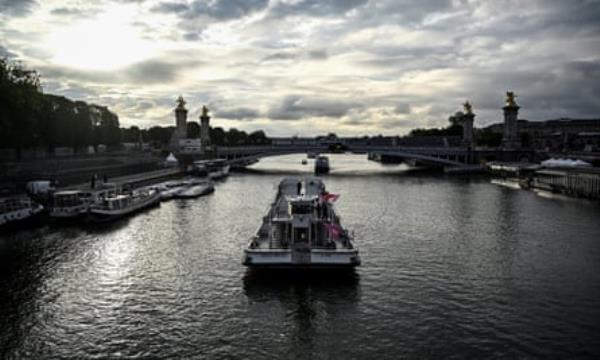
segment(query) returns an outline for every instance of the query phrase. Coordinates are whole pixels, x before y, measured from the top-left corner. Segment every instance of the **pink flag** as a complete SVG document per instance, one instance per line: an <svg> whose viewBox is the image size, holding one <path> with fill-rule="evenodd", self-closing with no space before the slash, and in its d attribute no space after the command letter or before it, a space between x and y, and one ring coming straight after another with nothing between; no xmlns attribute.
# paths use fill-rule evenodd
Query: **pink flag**
<svg viewBox="0 0 600 360"><path fill-rule="evenodd" d="M342 228L337 224L324 223L324 225L327 229L330 236L330 237L335 238L339 238L341 233L342 233Z"/></svg>
<svg viewBox="0 0 600 360"><path fill-rule="evenodd" d="M338 194L334 194L326 192L325 193L320 196L322 197L320 197L323 202L334 202L341 196Z"/></svg>

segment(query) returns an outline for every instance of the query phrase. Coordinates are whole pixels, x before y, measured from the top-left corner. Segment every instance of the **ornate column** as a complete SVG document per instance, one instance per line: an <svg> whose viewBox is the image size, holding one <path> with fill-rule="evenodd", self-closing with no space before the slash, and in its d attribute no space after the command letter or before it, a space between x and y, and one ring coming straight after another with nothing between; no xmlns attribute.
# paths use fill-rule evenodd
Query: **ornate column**
<svg viewBox="0 0 600 360"><path fill-rule="evenodd" d="M520 147L520 140L518 137L518 111L520 108L517 104L515 100L516 95L512 91L506 92L506 104L503 108L504 112L504 130L502 142L502 147L505 149L516 149Z"/></svg>
<svg viewBox="0 0 600 360"><path fill-rule="evenodd" d="M473 129L474 119L475 115L472 110L472 106L468 100L463 104L464 112L461 120L463 128L463 137L462 142L464 147L471 148L473 145L474 138L473 133Z"/></svg>
<svg viewBox="0 0 600 360"><path fill-rule="evenodd" d="M187 138L187 115L188 111L185 107L186 102L184 100L182 96L179 96L177 100L177 106L175 110L176 126L175 130L171 138L171 151L175 153L179 153L179 141Z"/></svg>
<svg viewBox="0 0 600 360"><path fill-rule="evenodd" d="M206 106L202 106L202 114L200 117L200 136L201 142L203 147L210 145L210 129L209 125L210 117L208 114L209 110Z"/></svg>

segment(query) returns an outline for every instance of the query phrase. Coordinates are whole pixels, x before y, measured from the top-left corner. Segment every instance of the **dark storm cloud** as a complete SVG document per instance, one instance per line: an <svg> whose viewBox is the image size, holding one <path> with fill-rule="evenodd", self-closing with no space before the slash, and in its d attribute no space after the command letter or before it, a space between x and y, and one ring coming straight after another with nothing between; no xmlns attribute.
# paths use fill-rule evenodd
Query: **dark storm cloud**
<svg viewBox="0 0 600 360"><path fill-rule="evenodd" d="M197 32L191 31L183 34L183 39L187 41L196 41L200 39L200 32Z"/></svg>
<svg viewBox="0 0 600 360"><path fill-rule="evenodd" d="M268 55L262 58L260 62L268 62L287 61L308 59L309 60L326 60L329 56L327 50L321 49L311 50L305 53L300 51L278 51Z"/></svg>
<svg viewBox="0 0 600 360"><path fill-rule="evenodd" d="M100 84L107 84L119 82L119 77L117 73L113 72L105 71L81 70L64 66L50 65L43 65L38 67L39 70L43 78L53 79L55 80L66 81L70 80L84 82L90 82Z"/></svg>
<svg viewBox="0 0 600 360"><path fill-rule="evenodd" d="M543 120L564 117L585 117L600 118L600 104L597 100L600 96L600 84L597 80L600 75L600 59L588 61L574 61L565 63L550 69L543 67L534 70L530 69L526 71L511 69L474 70L465 75L462 92L458 91L448 96L459 98L463 97L472 101L477 117L476 122L479 126L501 121L505 91L515 91L517 95L517 102L521 106L520 117L532 120Z"/></svg>
<svg viewBox="0 0 600 360"><path fill-rule="evenodd" d="M18 56L14 53L10 51L1 45L0 46L0 58L8 58L8 59L17 57Z"/></svg>
<svg viewBox="0 0 600 360"><path fill-rule="evenodd" d="M406 103L399 103L401 104L397 104L394 108L394 113L399 114L408 114L412 111L411 110L410 104Z"/></svg>
<svg viewBox="0 0 600 360"><path fill-rule="evenodd" d="M546 36L558 36L576 33L583 35L592 32L597 33L600 29L600 0L577 0L571 1L549 0L538 0L524 3L523 7L515 6L507 11L499 11L497 22L490 23L488 27L481 29L481 33L499 37L513 37L521 34L528 35L542 33Z"/></svg>
<svg viewBox="0 0 600 360"><path fill-rule="evenodd" d="M308 56L309 54L309 58L316 60L323 60L328 58L329 56L327 50L323 49L317 49L319 50L315 50L309 51Z"/></svg>
<svg viewBox="0 0 600 360"><path fill-rule="evenodd" d="M59 7L51 10L50 12L52 15L63 16L87 16L91 15L91 13L89 9L85 9L73 7Z"/></svg>
<svg viewBox="0 0 600 360"><path fill-rule="evenodd" d="M156 5L153 9L153 11L161 13L174 13L179 14L184 13L190 10L190 6L186 3L178 2L163 2Z"/></svg>
<svg viewBox="0 0 600 360"><path fill-rule="evenodd" d="M261 10L267 7L269 0L216 0L212 1L200 0L195 0L190 3L178 2L173 1L163 2L154 7L153 11L161 13L173 13L186 18L191 19L203 16L208 16L220 20L229 20L239 18L247 15L253 12Z"/></svg>
<svg viewBox="0 0 600 360"><path fill-rule="evenodd" d="M267 116L274 120L297 120L309 117L327 117L338 118L344 116L352 109L361 108L362 104L336 100L332 100L314 97L312 98L295 95L289 95L284 98L281 103L269 109Z"/></svg>
<svg viewBox="0 0 600 360"><path fill-rule="evenodd" d="M286 2L278 2L271 10L271 16L278 17L282 17L299 15L318 16L340 16L351 10L367 3L367 0L300 0L302 1Z"/></svg>
<svg viewBox="0 0 600 360"><path fill-rule="evenodd" d="M74 99L79 100L97 96L100 94L96 91L95 91L89 87L79 85L75 83L68 81L61 82L59 81L46 81L44 84L43 89L45 93L51 93L58 94Z"/></svg>
<svg viewBox="0 0 600 360"><path fill-rule="evenodd" d="M152 84L166 95L151 99L157 106L172 109L175 96L182 91L189 103L214 103L215 117L237 120L264 118L284 120L335 118L335 123L356 126L354 131L375 131L398 128L446 125L448 116L459 110L466 99L472 101L477 115L476 125L501 121L505 90L517 92L522 117L534 120L561 117L600 117L600 52L600 0L420 0L232 0L153 0L142 4L142 0L123 0L129 2L140 2L132 22L146 40L160 39L169 47L182 49L176 54L155 54L153 58L115 71L87 71L55 65L36 66L57 92L87 96L75 83L103 94L123 91L135 97L136 106L122 106L123 115L133 119L144 111L133 91ZM42 32L34 26L38 18L33 16L30 23L0 22L0 56L18 57L35 64L46 64L54 57L44 48ZM38 10L49 10L52 17L46 26L51 32L90 11L99 14L122 1L110 0L59 2L49 7L35 6L35 0L0 0L0 15L26 15ZM291 132L301 128L302 122L273 122L264 127ZM195 59L203 59L222 78L202 74ZM250 15L263 13L250 21L227 22ZM156 28L161 23L175 24L173 28ZM314 120L325 128L331 121ZM207 53L205 44L216 45ZM418 118L419 123L412 123L406 118ZM203 82L190 83L194 76ZM234 42L224 42L230 35Z"/></svg>
<svg viewBox="0 0 600 360"><path fill-rule="evenodd" d="M169 62L165 62L160 60L152 60L148 61L142 62L129 66L125 72L125 76L134 82L148 84L170 82L175 80L177 76L177 66Z"/></svg>
<svg viewBox="0 0 600 360"><path fill-rule="evenodd" d="M0 16L3 15L22 16L28 14L32 7L36 4L36 0L0 0Z"/></svg>
<svg viewBox="0 0 600 360"><path fill-rule="evenodd" d="M295 53L291 52L275 52L275 53L265 56L262 60L263 62L276 61L294 60L299 56Z"/></svg>
<svg viewBox="0 0 600 360"><path fill-rule="evenodd" d="M103 70L81 70L62 66L48 65L39 67L41 73L44 77L68 80L74 80L105 84L123 83L146 84L158 84L175 82L179 74L187 68L196 66L201 64L201 61L189 60L183 60L176 63L158 58L133 64L121 69L111 71Z"/></svg>
<svg viewBox="0 0 600 360"><path fill-rule="evenodd" d="M246 107L238 107L240 108L222 109L217 109L215 112L215 118L221 118L235 120L254 119L260 117L260 112L254 109Z"/></svg>

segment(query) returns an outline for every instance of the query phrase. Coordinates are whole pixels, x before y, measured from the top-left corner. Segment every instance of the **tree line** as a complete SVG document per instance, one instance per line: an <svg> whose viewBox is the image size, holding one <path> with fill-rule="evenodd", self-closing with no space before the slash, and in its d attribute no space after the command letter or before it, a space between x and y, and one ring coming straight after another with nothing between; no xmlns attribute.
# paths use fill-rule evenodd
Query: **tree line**
<svg viewBox="0 0 600 360"><path fill-rule="evenodd" d="M61 96L52 95L43 93L40 83L40 75L34 70L28 69L19 63L11 62L4 58L0 58L0 148L14 148L19 155L22 149L38 147L46 147L50 153L57 147L79 147L102 144L107 145L117 145L120 141L120 133L118 116L102 106L86 103L82 101L73 101Z"/></svg>
<svg viewBox="0 0 600 360"><path fill-rule="evenodd" d="M219 146L236 146L259 145L271 144L270 140L262 130L255 131L250 133L234 128L227 130L220 127L209 127L211 144ZM150 143L155 147L168 146L175 128L174 126L160 127L162 126L154 126L147 129L141 129L137 126L121 129L121 134L122 142L127 143L138 143L139 141ZM187 134L188 138L200 138L200 127L197 122L191 121L187 123Z"/></svg>
<svg viewBox="0 0 600 360"><path fill-rule="evenodd" d="M118 116L106 107L79 101L73 101L64 97L43 93L38 72L19 63L0 58L0 148L16 149L18 156L24 148L45 148L51 153L58 147L84 148L91 145L96 147L101 144L114 147L124 142L152 142L157 146L168 145L174 130L173 126L163 127L155 126L145 130L135 126L120 129ZM225 145L229 146L266 144L271 143L262 130L249 133L233 128L228 130L218 127L210 128L211 143L215 145ZM188 122L188 137L199 138L200 128L197 122Z"/></svg>
<svg viewBox="0 0 600 360"><path fill-rule="evenodd" d="M409 136L417 137L420 136L438 136L442 137L453 136L462 136L463 128L461 122L461 113L454 114L456 115L451 115L448 119L449 125L441 128L419 128L411 130ZM502 138L502 134L494 132L487 128L482 129L474 129L475 133L475 142L477 146L483 146L496 147L500 146Z"/></svg>

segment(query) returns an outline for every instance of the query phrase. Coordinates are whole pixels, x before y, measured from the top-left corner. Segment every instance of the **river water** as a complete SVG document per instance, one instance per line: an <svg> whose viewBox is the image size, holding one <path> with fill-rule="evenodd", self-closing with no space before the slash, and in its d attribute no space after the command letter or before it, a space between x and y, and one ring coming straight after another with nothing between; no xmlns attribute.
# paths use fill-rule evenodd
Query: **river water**
<svg viewBox="0 0 600 360"><path fill-rule="evenodd" d="M215 194L189 201L172 201L128 219L92 229L81 226L45 226L0 236L0 358L143 358L314 359L481 358L599 358L600 352L600 204L580 200L542 197L531 192L495 185L485 178L448 177L441 174L409 171L404 166L383 166L359 156L332 155L332 173L324 178L329 191L342 194L336 205L345 226L354 231L363 262L356 272L347 276L259 276L248 272L241 264L242 251L275 194L276 185L284 175L310 174L311 164L302 166L299 155L264 159L247 173L235 174L217 185Z"/></svg>

